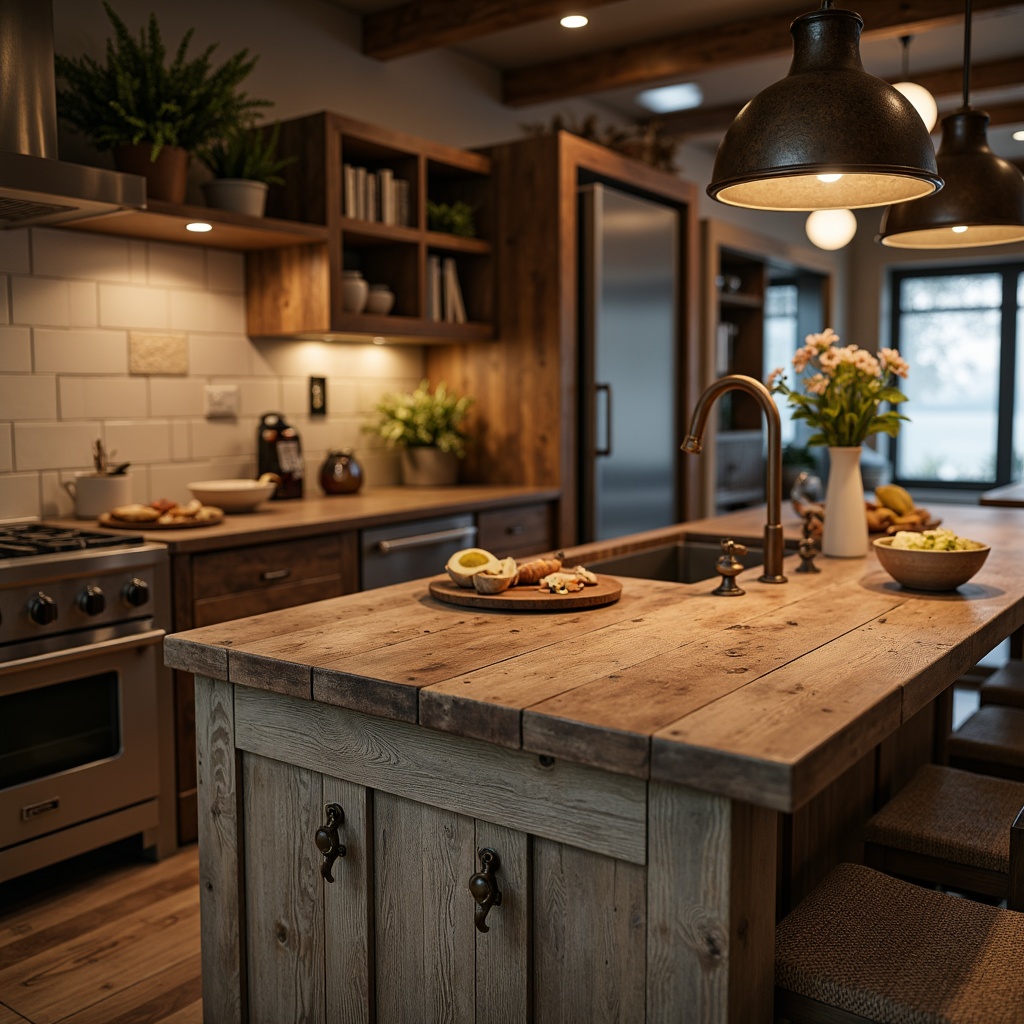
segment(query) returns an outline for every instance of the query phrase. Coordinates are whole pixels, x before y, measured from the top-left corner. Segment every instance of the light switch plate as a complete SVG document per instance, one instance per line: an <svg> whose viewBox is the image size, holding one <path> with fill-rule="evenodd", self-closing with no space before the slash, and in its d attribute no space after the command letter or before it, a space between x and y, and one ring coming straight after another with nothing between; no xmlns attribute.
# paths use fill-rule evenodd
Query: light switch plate
<svg viewBox="0 0 1024 1024"><path fill-rule="evenodd" d="M205 414L206 418L232 418L237 417L239 409L239 390L238 385L214 384L205 386L204 396Z"/></svg>
<svg viewBox="0 0 1024 1024"><path fill-rule="evenodd" d="M310 376L309 407L309 412L311 416L326 416L326 377L314 377Z"/></svg>

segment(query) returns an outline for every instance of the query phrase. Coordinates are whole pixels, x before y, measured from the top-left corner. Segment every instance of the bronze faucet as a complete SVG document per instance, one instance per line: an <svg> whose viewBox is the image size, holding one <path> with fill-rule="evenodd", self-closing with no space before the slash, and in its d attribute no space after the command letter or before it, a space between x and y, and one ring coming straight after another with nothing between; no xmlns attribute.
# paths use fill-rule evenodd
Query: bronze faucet
<svg viewBox="0 0 1024 1024"><path fill-rule="evenodd" d="M785 583L787 579L783 572L784 541L781 520L781 490L782 470L781 447L781 420L777 407L768 387L750 376L731 374L714 381L700 397L694 411L689 431L681 446L682 451L692 454L700 454L702 450L702 439L710 409L715 400L729 390L741 390L753 396L761 405L766 417L768 446L766 479L767 519L764 529L764 571L758 580L768 583Z"/></svg>

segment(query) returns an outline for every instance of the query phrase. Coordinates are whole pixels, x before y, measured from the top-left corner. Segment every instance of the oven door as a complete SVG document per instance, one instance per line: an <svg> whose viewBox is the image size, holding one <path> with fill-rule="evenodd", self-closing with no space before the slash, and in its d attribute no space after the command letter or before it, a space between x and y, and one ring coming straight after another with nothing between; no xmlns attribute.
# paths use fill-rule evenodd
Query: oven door
<svg viewBox="0 0 1024 1024"><path fill-rule="evenodd" d="M46 654L0 664L0 850L147 801L155 801L159 790L157 719L157 685L163 630L155 629L126 636L117 636L55 654Z"/></svg>

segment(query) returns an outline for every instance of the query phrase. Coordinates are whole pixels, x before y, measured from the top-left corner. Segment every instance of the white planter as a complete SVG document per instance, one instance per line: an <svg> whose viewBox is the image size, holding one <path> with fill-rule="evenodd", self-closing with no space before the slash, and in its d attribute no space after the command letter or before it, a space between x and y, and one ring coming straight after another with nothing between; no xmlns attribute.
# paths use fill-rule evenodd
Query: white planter
<svg viewBox="0 0 1024 1024"><path fill-rule="evenodd" d="M269 187L266 183L244 179L215 179L202 185L206 204L213 208L259 217L264 216L267 195Z"/></svg>
<svg viewBox="0 0 1024 1024"><path fill-rule="evenodd" d="M402 480L404 484L414 486L451 486L456 484L458 479L458 457L452 453L442 451L433 447L412 447L403 449L401 453L401 464Z"/></svg>

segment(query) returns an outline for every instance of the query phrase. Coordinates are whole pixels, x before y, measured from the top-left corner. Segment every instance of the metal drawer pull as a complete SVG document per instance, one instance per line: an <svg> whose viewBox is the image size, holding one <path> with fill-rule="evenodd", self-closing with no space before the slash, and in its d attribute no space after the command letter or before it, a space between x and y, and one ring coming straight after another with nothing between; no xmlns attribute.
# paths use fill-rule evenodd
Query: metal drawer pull
<svg viewBox="0 0 1024 1024"><path fill-rule="evenodd" d="M291 570L286 568L285 569L271 570L266 571L261 574L261 579L264 581L269 581L288 578L291 574Z"/></svg>
<svg viewBox="0 0 1024 1024"><path fill-rule="evenodd" d="M325 805L326 823L317 829L314 839L315 845L324 858L320 868L323 878L330 883L334 881L332 870L333 863L339 857L345 857L347 852L345 845L341 843L338 831L339 827L344 821L344 811L340 805L333 803Z"/></svg>
<svg viewBox="0 0 1024 1024"><path fill-rule="evenodd" d="M521 535L525 529L524 525L520 523L520 524L511 525L506 528L506 533L513 536Z"/></svg>
<svg viewBox="0 0 1024 1024"><path fill-rule="evenodd" d="M469 526L400 538L393 540L382 540L378 542L378 548L380 552L385 554L406 549L432 545L452 540L474 540L477 530L475 526Z"/></svg>
<svg viewBox="0 0 1024 1024"><path fill-rule="evenodd" d="M475 925L480 932L487 932L486 918L491 906L501 906L502 896L494 873L500 868L500 857L492 848L482 848L477 852L481 863L481 871L470 877L469 889L477 905L475 909Z"/></svg>

